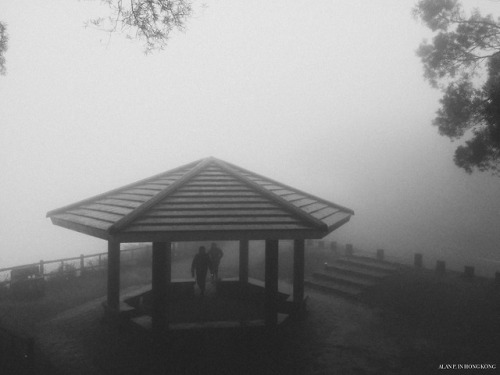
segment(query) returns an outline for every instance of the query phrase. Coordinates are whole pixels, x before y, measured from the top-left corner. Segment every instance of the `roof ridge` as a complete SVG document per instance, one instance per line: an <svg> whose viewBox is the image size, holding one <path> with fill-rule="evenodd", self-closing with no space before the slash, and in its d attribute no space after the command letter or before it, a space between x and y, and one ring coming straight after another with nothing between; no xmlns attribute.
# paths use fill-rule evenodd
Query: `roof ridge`
<svg viewBox="0 0 500 375"><path fill-rule="evenodd" d="M328 228L326 224L320 220L306 213L290 203L281 197L271 192L253 181L242 175L233 170L234 166L230 165L222 160L217 159L213 159L214 163L215 163L223 169L234 177L245 183L255 190L264 195L271 200L276 203L281 207L311 224L318 229L323 230L327 230Z"/></svg>
<svg viewBox="0 0 500 375"><path fill-rule="evenodd" d="M196 161L198 164L192 169L188 171L181 177L161 191L140 205L108 228L108 232L111 234L125 227L157 203L163 200L196 175L210 163L211 163L213 158L210 157ZM193 162L188 165L194 164Z"/></svg>
<svg viewBox="0 0 500 375"><path fill-rule="evenodd" d="M348 207L342 206L322 198L305 192L296 188L290 186L281 182L272 179L267 177L253 172L241 167L236 166L233 164L227 162L223 162L232 167L253 175L260 178L264 179L275 184L283 187L283 188L292 190L305 196L318 201L325 204L331 205L340 210L343 210L352 215L354 215L354 211Z"/></svg>
<svg viewBox="0 0 500 375"><path fill-rule="evenodd" d="M111 194L134 187L136 185L142 184L154 179L156 179L166 174L173 173L182 169L187 168L193 165L199 164L203 159L201 159L196 161L162 172L150 177L136 181L121 187L113 189L103 193L90 197L68 205L47 212L46 217L49 217L62 211L68 210L94 200L99 199Z"/></svg>

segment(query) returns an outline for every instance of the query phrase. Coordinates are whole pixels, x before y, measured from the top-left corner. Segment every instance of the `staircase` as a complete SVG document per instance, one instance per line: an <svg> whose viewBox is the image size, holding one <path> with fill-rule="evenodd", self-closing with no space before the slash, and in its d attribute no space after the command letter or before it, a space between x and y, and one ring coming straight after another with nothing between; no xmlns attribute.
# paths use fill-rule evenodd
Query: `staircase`
<svg viewBox="0 0 500 375"><path fill-rule="evenodd" d="M385 278L396 273L400 267L395 264L373 258L358 256L350 256L336 259L333 263L329 264L325 263L323 271L314 272L311 277L305 280L305 286L311 288L338 295L346 298L357 299L360 294L383 280Z"/></svg>

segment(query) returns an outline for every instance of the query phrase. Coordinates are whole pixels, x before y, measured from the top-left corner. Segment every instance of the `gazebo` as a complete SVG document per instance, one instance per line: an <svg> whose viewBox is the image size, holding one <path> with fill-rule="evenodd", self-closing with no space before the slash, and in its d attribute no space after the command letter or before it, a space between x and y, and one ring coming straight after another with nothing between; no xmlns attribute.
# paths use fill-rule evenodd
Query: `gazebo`
<svg viewBox="0 0 500 375"><path fill-rule="evenodd" d="M346 223L354 213L352 210L316 197L216 158L208 157L128 185L46 213L54 224L108 241L108 280L106 310L109 315L120 315L120 243L152 242L152 303L151 318L153 331L161 331L169 328L168 305L172 286L171 269L171 243L183 241L239 241L239 283L243 285L248 283L249 240L265 240L265 282L264 286L265 310L264 322L267 327L277 326L278 272L278 254L279 240L293 240L293 305L300 310L304 301L304 261L305 239L319 239Z"/></svg>

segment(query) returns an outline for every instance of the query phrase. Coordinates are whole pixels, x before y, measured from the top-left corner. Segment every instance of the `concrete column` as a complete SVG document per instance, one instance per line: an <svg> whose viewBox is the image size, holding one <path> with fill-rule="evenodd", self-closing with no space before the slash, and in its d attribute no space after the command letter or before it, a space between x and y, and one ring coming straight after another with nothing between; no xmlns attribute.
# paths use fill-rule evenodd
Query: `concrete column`
<svg viewBox="0 0 500 375"><path fill-rule="evenodd" d="M152 326L153 332L160 333L168 329L168 300L171 283L171 242L153 242L152 259Z"/></svg>
<svg viewBox="0 0 500 375"><path fill-rule="evenodd" d="M119 311L120 285L120 242L110 240L108 243L108 274L107 297L107 307L111 310Z"/></svg>
<svg viewBox="0 0 500 375"><path fill-rule="evenodd" d="M266 240L265 247L265 322L266 326L271 328L277 326L277 307L278 285L278 256L279 240Z"/></svg>
<svg viewBox="0 0 500 375"><path fill-rule="evenodd" d="M239 280L241 284L246 284L248 283L249 271L249 241L247 240L241 240L240 242L239 253Z"/></svg>
<svg viewBox="0 0 500 375"><path fill-rule="evenodd" d="M304 240L294 240L294 260L293 267L294 271L293 276L293 301L297 308L301 310L304 299L304 271L305 265Z"/></svg>

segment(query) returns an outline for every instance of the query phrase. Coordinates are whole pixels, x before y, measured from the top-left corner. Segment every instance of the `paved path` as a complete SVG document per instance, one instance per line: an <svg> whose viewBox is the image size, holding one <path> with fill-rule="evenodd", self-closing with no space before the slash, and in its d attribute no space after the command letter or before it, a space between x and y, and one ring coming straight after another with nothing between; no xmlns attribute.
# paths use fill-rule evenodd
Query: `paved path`
<svg viewBox="0 0 500 375"><path fill-rule="evenodd" d="M376 313L363 306L311 291L309 295L309 314L306 320L284 330L281 337L273 341L258 334L235 334L207 332L191 335L180 336L168 343L157 345L145 334L126 327L111 327L102 322L102 298L65 312L40 326L37 335L37 343L61 374L74 375L105 374L109 375L188 374L234 374L241 375L290 374L327 375L334 369L340 374L398 374L398 349L392 338L388 337L383 333Z"/></svg>

